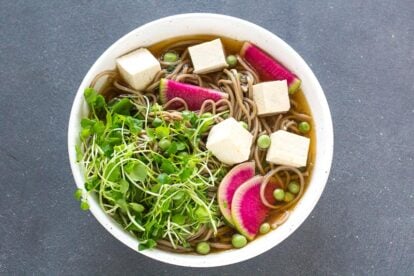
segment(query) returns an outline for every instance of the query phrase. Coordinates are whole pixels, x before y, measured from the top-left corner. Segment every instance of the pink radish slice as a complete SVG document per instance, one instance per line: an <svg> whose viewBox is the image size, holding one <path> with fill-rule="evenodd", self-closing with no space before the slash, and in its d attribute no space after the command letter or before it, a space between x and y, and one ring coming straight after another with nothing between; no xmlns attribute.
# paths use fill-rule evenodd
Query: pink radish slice
<svg viewBox="0 0 414 276"><path fill-rule="evenodd" d="M244 58L256 71L262 81L281 80L287 80L289 88L289 93L293 93L300 87L301 81L298 77L286 68L280 63L275 59L270 56L259 48L249 42L245 42L240 52L240 56Z"/></svg>
<svg viewBox="0 0 414 276"><path fill-rule="evenodd" d="M166 79L161 79L159 88L160 92L160 96L162 103L165 103L172 99L177 97L183 99L187 104L189 109L194 111L200 109L202 105L205 100L212 100L215 102L219 101L219 100L228 98L228 95L225 93L211 89L206 88L188 84ZM170 105L172 109L181 107L179 103Z"/></svg>
<svg viewBox="0 0 414 276"><path fill-rule="evenodd" d="M264 221L268 214L269 210L262 202L260 198L260 186L263 180L263 176L255 176L241 185L236 191L233 197L231 208L231 212L234 224L237 230L249 240L253 240L259 230L260 226Z"/></svg>
<svg viewBox="0 0 414 276"><path fill-rule="evenodd" d="M241 185L246 181L252 178L255 174L255 162L246 162L238 165L232 168L226 175L221 182L218 188L218 192L217 197L220 209L222 214L229 224L233 225L233 222L231 214L231 207L233 196L237 189Z"/></svg>

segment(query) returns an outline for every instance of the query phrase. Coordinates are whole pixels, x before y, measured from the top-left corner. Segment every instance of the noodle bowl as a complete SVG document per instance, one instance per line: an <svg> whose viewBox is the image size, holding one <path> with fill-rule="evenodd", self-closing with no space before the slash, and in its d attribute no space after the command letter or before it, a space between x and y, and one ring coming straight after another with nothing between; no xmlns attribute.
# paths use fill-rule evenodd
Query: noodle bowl
<svg viewBox="0 0 414 276"><path fill-rule="evenodd" d="M306 104L303 95L291 98L291 109L287 113L264 117L257 116L257 108L252 99L252 87L261 80L255 71L242 57L237 56L238 63L236 67L217 72L202 75L195 74L187 52L187 47L207 40L206 36L199 37L192 35L193 39L181 38L177 41L169 42L167 47L163 43L162 51L154 54L159 58L162 70L157 74L153 81L145 90L139 91L134 89L125 82L116 70L104 70L89 79L89 83L83 85L94 87L109 101L127 97L133 100L135 104L140 106L151 105L159 102L157 90L159 86L159 81L164 78L222 91L228 94L228 99L223 99L219 101L205 101L197 113L201 115L207 113L213 114L216 124L229 116L237 120L246 122L249 131L256 142L258 135L269 134L281 129L294 133L299 133L298 124L303 121L313 123L309 108ZM257 171L265 176L265 185L272 178L276 179L282 187L286 187L291 180L298 180L300 187L300 191L293 201L286 204L272 204L266 201L262 192L261 197L264 204L273 210L274 219L271 223L274 229L282 224L292 212L286 210L292 208L301 198L307 188L311 174L315 155L315 144L311 144L310 156L305 170L271 164L265 161L265 152L253 142L250 158L255 160ZM223 224L219 224L216 230L206 226L200 227L198 232L186 238L190 244L195 244L201 241L209 241L210 246L215 250L231 249L231 236L234 232L234 229ZM180 112L188 109L187 103L179 98L174 98L163 104L162 118L167 121L181 120L182 116ZM192 251L195 247L186 247L179 245L174 245L167 239L158 239L157 247L164 250L182 253ZM163 53L171 51L177 53L181 58L174 64L162 61ZM217 160L211 159L210 167L218 167ZM215 190L211 187L208 196L214 197ZM252 242L263 246L262 238ZM206 150L205 143L200 142L200 150ZM158 257L168 262L176 262L163 257ZM154 114L149 113L148 117L150 123ZM202 265L197 260L192 265ZM310 136L315 135L312 128ZM143 250L143 254L152 255ZM92 210L97 207L91 204ZM235 261L227 259L227 263ZM316 138L311 142L316 144ZM263 191L266 185L261 186ZM220 252L222 256L228 255ZM169 256L163 254L157 256Z"/></svg>

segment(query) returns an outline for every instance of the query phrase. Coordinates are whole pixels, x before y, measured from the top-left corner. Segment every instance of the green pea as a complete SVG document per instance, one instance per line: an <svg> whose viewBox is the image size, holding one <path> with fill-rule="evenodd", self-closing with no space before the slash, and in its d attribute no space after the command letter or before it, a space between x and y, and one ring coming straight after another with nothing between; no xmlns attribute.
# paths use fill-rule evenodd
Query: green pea
<svg viewBox="0 0 414 276"><path fill-rule="evenodd" d="M247 130L248 130L248 126L246 122L242 121L239 121L240 125Z"/></svg>
<svg viewBox="0 0 414 276"><path fill-rule="evenodd" d="M162 173L157 176L157 181L162 184L165 184L169 182L169 177L166 173Z"/></svg>
<svg viewBox="0 0 414 276"><path fill-rule="evenodd" d="M238 234L234 234L232 237L232 243L233 247L237 248L241 248L245 246L247 244L247 240L245 236Z"/></svg>
<svg viewBox="0 0 414 276"><path fill-rule="evenodd" d="M87 201L81 201L80 206L81 209L85 211L89 209L89 203L88 205Z"/></svg>
<svg viewBox="0 0 414 276"><path fill-rule="evenodd" d="M269 232L270 230L270 224L268 223L263 223L260 227L261 228L259 230L260 234L265 234Z"/></svg>
<svg viewBox="0 0 414 276"><path fill-rule="evenodd" d="M284 201L286 202L290 202L294 199L294 195L292 193L288 192L285 193Z"/></svg>
<svg viewBox="0 0 414 276"><path fill-rule="evenodd" d="M210 251L210 245L206 242L201 242L197 244L196 248L196 252L200 254L205 255L209 253Z"/></svg>
<svg viewBox="0 0 414 276"><path fill-rule="evenodd" d="M261 135L258 137L257 144L261 149L265 149L269 148L270 144L271 144L271 140L269 136L270 135Z"/></svg>
<svg viewBox="0 0 414 276"><path fill-rule="evenodd" d="M298 127L300 132L305 134L309 132L311 128L310 124L308 122L304 121L300 123Z"/></svg>
<svg viewBox="0 0 414 276"><path fill-rule="evenodd" d="M283 189L275 189L273 192L273 194L274 198L278 201L280 201L284 200L285 196L285 193Z"/></svg>
<svg viewBox="0 0 414 276"><path fill-rule="evenodd" d="M77 189L74 194L75 199L77 200L81 200L83 192L81 189Z"/></svg>
<svg viewBox="0 0 414 276"><path fill-rule="evenodd" d="M166 62L176 62L178 59L179 58L177 54L172 52L168 52L164 54L163 59Z"/></svg>
<svg viewBox="0 0 414 276"><path fill-rule="evenodd" d="M158 144L161 149L165 151L166 150L171 146L171 142L166 138L163 138Z"/></svg>
<svg viewBox="0 0 414 276"><path fill-rule="evenodd" d="M297 181L291 181L288 185L288 189L291 193L295 194L299 193L300 187L300 186Z"/></svg>
<svg viewBox="0 0 414 276"><path fill-rule="evenodd" d="M237 63L237 57L233 55L229 55L228 57L227 55L226 61L228 65L232 67L236 65Z"/></svg>
<svg viewBox="0 0 414 276"><path fill-rule="evenodd" d="M154 118L154 120L152 122L153 127L158 127L162 125L163 122L160 118L156 117L158 118Z"/></svg>

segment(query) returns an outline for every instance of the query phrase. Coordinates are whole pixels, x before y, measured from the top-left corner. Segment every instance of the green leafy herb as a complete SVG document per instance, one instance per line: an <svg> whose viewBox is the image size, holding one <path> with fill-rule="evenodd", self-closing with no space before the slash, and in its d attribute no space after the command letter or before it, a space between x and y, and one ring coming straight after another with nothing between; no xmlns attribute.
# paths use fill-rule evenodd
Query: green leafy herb
<svg viewBox="0 0 414 276"><path fill-rule="evenodd" d="M228 169L203 148L201 141L205 142L205 133L214 124L216 115L206 113L200 116L196 112L182 111L183 120L172 120L162 115L163 107L157 104L148 105L131 97L116 98L108 102L92 88L87 88L83 94L90 109L89 117L81 120L80 143L76 147L76 159L84 166L86 191L95 194L101 208L128 231L136 236L139 241L139 251L155 247L158 239L168 239L173 245L188 246L187 238L195 233L204 225L210 227L214 230L223 223L216 200L209 192L226 174ZM76 192L76 196L81 202L81 208L87 210L89 206L82 191Z"/></svg>

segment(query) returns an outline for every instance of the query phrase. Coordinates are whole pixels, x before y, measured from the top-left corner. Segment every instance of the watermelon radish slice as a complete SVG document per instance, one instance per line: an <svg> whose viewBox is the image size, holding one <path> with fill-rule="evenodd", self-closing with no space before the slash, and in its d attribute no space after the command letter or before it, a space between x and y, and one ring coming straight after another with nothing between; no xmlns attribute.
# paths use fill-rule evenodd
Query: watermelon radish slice
<svg viewBox="0 0 414 276"><path fill-rule="evenodd" d="M233 222L231 214L231 207L233 196L237 189L241 185L246 181L252 178L255 174L255 162L246 162L238 165L232 168L226 175L221 182L218 188L217 198L218 200L220 210L222 214L229 224L233 226Z"/></svg>
<svg viewBox="0 0 414 276"><path fill-rule="evenodd" d="M245 42L240 52L241 57L243 57L257 72L262 81L281 80L285 80L286 78L289 88L289 93L293 93L300 87L301 81L298 77L291 72L280 63L276 60L260 49L254 45L248 42Z"/></svg>
<svg viewBox="0 0 414 276"><path fill-rule="evenodd" d="M161 79L159 88L160 92L160 97L163 104L174 98L178 97L184 100L187 104L189 109L193 111L200 109L202 105L205 100L212 100L216 102L222 99L228 98L228 94L215 90L197 86L179 82L173 80L165 79ZM179 108L181 104L177 103L177 106L171 105L171 108Z"/></svg>
<svg viewBox="0 0 414 276"><path fill-rule="evenodd" d="M258 232L261 225L267 217L269 210L262 202L260 198L260 187L264 177L259 175L252 178L241 185L236 191L233 197L231 208L231 212L234 224L237 230L249 240L253 240Z"/></svg>

